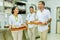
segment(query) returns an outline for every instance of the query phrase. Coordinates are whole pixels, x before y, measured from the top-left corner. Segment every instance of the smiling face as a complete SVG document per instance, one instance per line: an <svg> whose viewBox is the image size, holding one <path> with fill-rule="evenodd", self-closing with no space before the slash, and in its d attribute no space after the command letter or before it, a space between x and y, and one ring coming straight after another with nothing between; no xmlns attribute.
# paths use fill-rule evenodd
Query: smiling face
<svg viewBox="0 0 60 40"><path fill-rule="evenodd" d="M33 13L34 11L34 9L32 8L30 8L30 12Z"/></svg>
<svg viewBox="0 0 60 40"><path fill-rule="evenodd" d="M14 11L14 13L16 16L19 12L19 10L17 6Z"/></svg>

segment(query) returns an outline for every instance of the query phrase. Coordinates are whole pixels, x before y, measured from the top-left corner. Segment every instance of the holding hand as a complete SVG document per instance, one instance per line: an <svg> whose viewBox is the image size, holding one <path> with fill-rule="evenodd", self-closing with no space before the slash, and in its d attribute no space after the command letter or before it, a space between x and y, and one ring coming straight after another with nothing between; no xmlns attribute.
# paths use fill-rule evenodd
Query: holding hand
<svg viewBox="0 0 60 40"><path fill-rule="evenodd" d="M32 21L29 22L32 24L34 24L34 22Z"/></svg>
<svg viewBox="0 0 60 40"><path fill-rule="evenodd" d="M42 25L47 25L49 23L45 22L42 22Z"/></svg>
<svg viewBox="0 0 60 40"><path fill-rule="evenodd" d="M39 25L47 25L49 23L45 22L36 22L38 21L34 22Z"/></svg>

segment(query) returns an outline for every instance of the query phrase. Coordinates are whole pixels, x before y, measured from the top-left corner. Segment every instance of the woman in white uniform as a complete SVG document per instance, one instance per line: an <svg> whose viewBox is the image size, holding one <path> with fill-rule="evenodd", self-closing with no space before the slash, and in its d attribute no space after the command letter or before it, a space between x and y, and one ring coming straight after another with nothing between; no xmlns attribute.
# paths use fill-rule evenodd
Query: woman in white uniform
<svg viewBox="0 0 60 40"><path fill-rule="evenodd" d="M27 15L26 22L28 26L28 35L30 40L35 40L35 24L34 23L35 19L35 15L34 8L32 6L28 9L30 9L30 13Z"/></svg>
<svg viewBox="0 0 60 40"><path fill-rule="evenodd" d="M18 15L19 11L18 6L17 8L16 6L12 8L12 15L10 15L9 20L9 24L10 28L17 28L21 27L23 23L22 17L19 13ZM23 30L19 30L21 31L12 31L13 39L16 40L22 40L22 36L23 32L22 34Z"/></svg>
<svg viewBox="0 0 60 40"><path fill-rule="evenodd" d="M39 9L37 12L36 17L37 21L36 22L38 25L38 29L41 39L42 40L47 40L48 27L48 23L52 22L51 21L51 18L50 11L44 8L45 6L45 2L43 1L39 1L38 5Z"/></svg>

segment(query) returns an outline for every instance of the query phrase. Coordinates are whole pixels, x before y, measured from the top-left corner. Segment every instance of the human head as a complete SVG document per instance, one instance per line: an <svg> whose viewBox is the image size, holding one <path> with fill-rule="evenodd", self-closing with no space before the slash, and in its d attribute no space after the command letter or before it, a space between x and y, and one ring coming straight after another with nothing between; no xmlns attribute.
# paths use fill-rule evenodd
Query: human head
<svg viewBox="0 0 60 40"><path fill-rule="evenodd" d="M33 5L32 7L31 5L29 9L32 14L34 11Z"/></svg>
<svg viewBox="0 0 60 40"><path fill-rule="evenodd" d="M17 6L14 6L12 9L12 14L13 14L17 15L19 12L19 10Z"/></svg>
<svg viewBox="0 0 60 40"><path fill-rule="evenodd" d="M45 2L43 1L39 1L38 4L38 8L40 9L45 7Z"/></svg>

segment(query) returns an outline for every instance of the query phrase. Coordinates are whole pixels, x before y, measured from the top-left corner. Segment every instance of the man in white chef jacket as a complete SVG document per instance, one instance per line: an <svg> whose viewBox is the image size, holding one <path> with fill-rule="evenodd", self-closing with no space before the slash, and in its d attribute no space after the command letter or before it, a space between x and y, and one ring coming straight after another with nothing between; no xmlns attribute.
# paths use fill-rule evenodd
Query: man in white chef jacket
<svg viewBox="0 0 60 40"><path fill-rule="evenodd" d="M29 12L26 19L26 22L28 26L28 35L30 40L35 40L35 24L34 23L35 19L35 15L34 8L32 6L28 9L30 10L30 14Z"/></svg>
<svg viewBox="0 0 60 40"><path fill-rule="evenodd" d="M38 29L41 39L42 40L47 40L48 27L48 25L51 21L51 18L50 11L44 8L45 6L45 2L43 1L39 1L38 5L38 9L40 10L37 10L36 19L37 19L36 23L38 24Z"/></svg>

